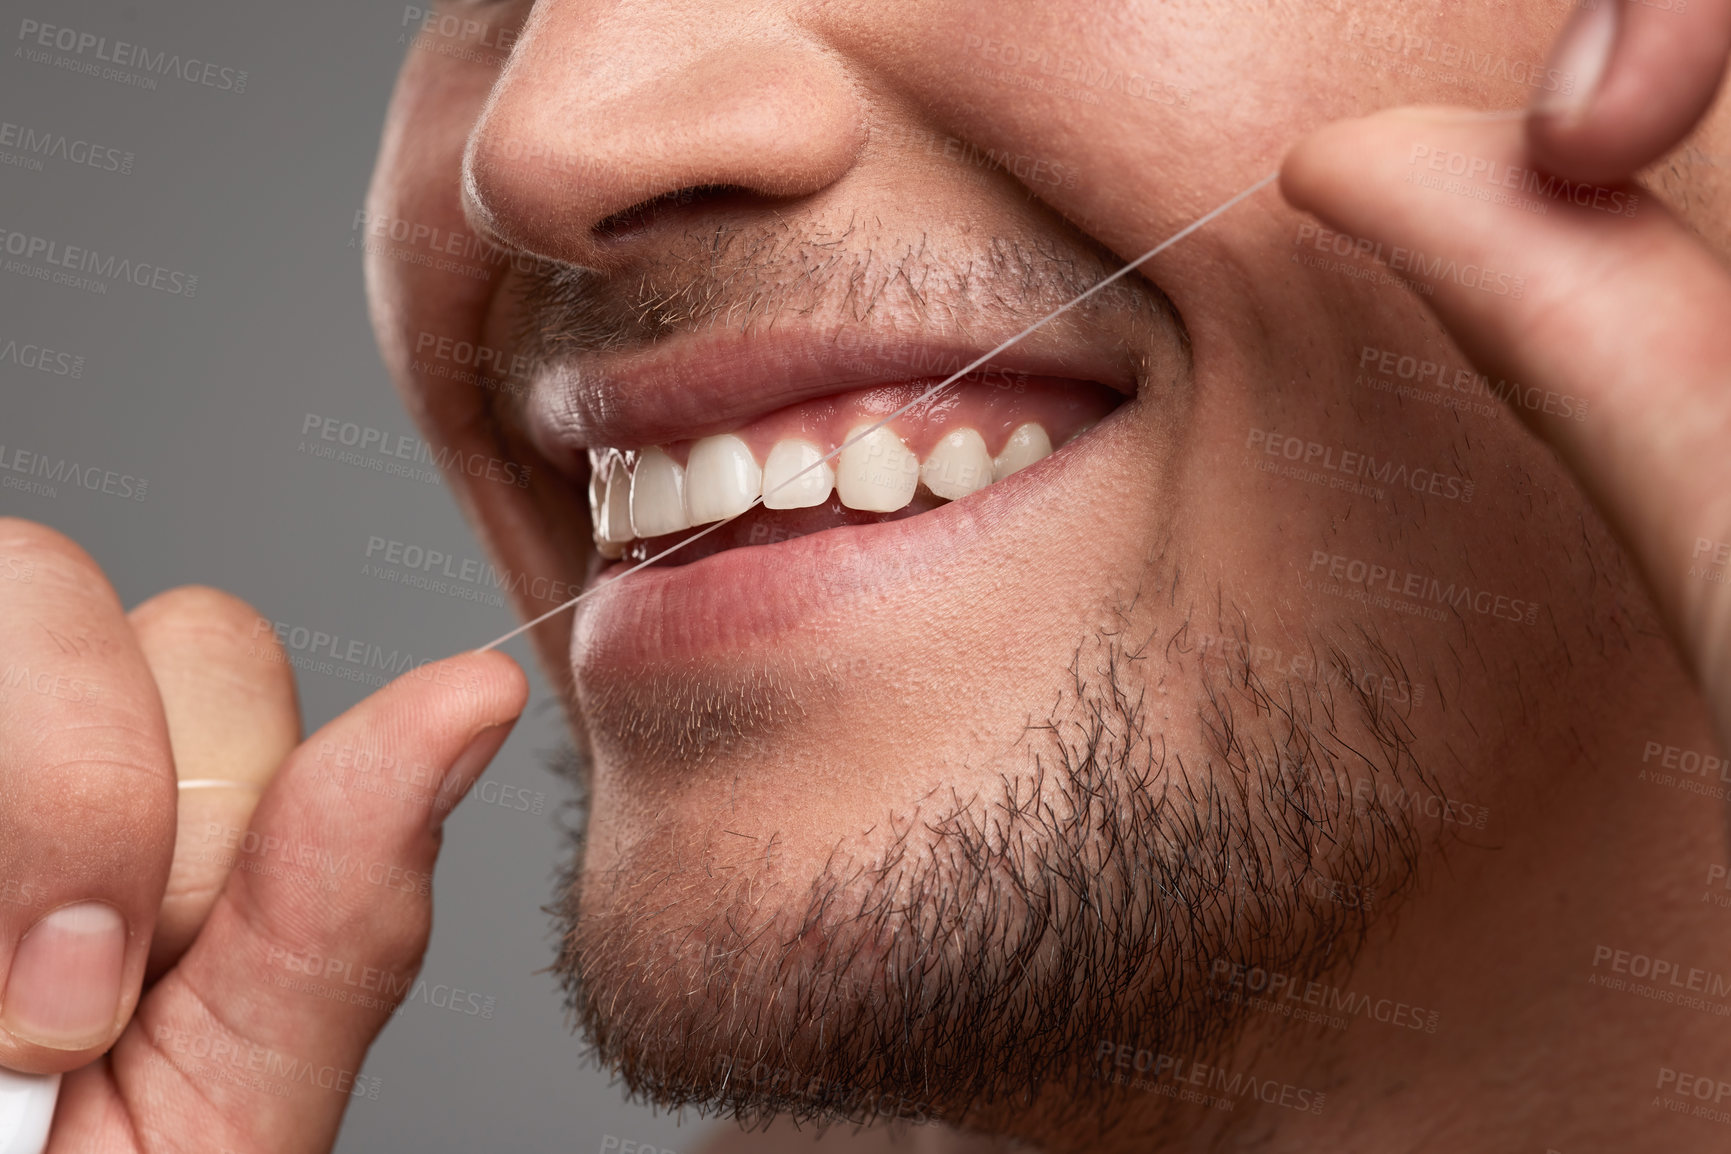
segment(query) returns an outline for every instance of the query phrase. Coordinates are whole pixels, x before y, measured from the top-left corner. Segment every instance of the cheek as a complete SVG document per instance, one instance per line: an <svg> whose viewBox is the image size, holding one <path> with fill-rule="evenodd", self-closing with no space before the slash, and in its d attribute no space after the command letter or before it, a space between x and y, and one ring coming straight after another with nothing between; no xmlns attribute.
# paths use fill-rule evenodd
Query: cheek
<svg viewBox="0 0 1731 1154"><path fill-rule="evenodd" d="M843 50L897 83L930 117L931 131L905 133L898 143L948 163L961 178L989 151L991 164L1121 256L1141 252L1241 185L1273 167L1304 124L1354 110L1341 107L1322 52L1292 53L1292 36L1315 40L1316 30L1261 12L1236 18L1201 0L1156 5L1099 1L1077 4L907 4L886 15L881 5L842 6L833 32Z"/></svg>
<svg viewBox="0 0 1731 1154"><path fill-rule="evenodd" d="M369 300L379 344L400 390L430 433L440 434L474 415L482 390L433 387L460 368L454 349L479 345L484 319L504 270L465 220L460 193L464 145L493 80L491 68L456 62L423 49L411 48L392 100L363 219L357 226L357 245L364 248ZM444 377L426 370L444 365Z"/></svg>

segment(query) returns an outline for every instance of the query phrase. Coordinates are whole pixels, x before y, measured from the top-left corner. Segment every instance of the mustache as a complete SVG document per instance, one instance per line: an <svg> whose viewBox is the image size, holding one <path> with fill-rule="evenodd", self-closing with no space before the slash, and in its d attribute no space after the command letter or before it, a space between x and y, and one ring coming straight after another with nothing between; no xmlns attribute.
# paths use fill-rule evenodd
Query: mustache
<svg viewBox="0 0 1731 1154"><path fill-rule="evenodd" d="M861 225L858 211L839 223L785 219L749 224L721 223L702 231L688 229L655 244L622 270L605 271L544 259L515 273L516 344L533 369L586 354L645 348L675 337L721 327L747 333L786 323L842 328L867 326L887 336L939 327L962 334L1025 327L1121 268L1122 260L1089 238L1045 232L977 239L925 232L909 237ZM1141 276L1118 280L1077 308L1075 321L1090 323L1112 315L1119 329L1127 320L1171 328L1177 312L1159 288Z"/></svg>

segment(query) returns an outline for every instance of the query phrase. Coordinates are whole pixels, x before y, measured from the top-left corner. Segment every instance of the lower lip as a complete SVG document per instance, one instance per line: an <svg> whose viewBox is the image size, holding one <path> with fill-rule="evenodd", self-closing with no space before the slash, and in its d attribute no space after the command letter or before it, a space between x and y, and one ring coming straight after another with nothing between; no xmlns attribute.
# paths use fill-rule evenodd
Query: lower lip
<svg viewBox="0 0 1731 1154"><path fill-rule="evenodd" d="M1031 491L1054 483L1096 439L1099 427L1059 452L964 499L901 520L833 528L784 541L729 549L685 565L654 565L628 573L630 565L612 564L590 580L591 594L577 609L571 654L574 666L588 672L729 657L775 645L821 616L830 616L863 599L875 604L915 585L934 589L954 570L970 571L979 564L966 555L999 524L1013 518Z"/></svg>

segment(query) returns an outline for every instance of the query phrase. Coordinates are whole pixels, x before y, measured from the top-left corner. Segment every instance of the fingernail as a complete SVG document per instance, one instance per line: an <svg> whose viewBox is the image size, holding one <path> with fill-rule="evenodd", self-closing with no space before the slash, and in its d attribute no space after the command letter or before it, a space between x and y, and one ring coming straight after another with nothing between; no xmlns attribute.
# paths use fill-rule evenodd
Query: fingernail
<svg viewBox="0 0 1731 1154"><path fill-rule="evenodd" d="M500 723L479 730L464 750L453 762L442 780L429 817L429 828L436 830L441 827L449 813L497 753L512 729L513 723Z"/></svg>
<svg viewBox="0 0 1731 1154"><path fill-rule="evenodd" d="M84 1049L106 1041L113 1028L121 996L121 985L127 936L124 918L111 905L88 901L58 909L38 921L22 938L13 959L0 1012L6 1028L15 1036L44 1047L66 1050Z"/></svg>
<svg viewBox="0 0 1731 1154"><path fill-rule="evenodd" d="M1584 115L1599 87L1612 57L1619 29L1621 0L1579 0L1580 5L1558 37L1547 62L1547 77L1552 71L1560 77L1559 90L1541 93L1534 99L1532 113L1570 120Z"/></svg>

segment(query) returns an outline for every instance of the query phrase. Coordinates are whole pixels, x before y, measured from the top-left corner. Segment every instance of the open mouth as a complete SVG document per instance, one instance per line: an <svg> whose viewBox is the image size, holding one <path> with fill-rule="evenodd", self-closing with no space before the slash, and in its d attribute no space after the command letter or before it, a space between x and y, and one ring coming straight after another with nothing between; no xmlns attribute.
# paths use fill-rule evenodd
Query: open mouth
<svg viewBox="0 0 1731 1154"><path fill-rule="evenodd" d="M631 564L685 565L729 549L774 543L846 526L868 525L914 517L970 496L1065 447L1123 402L1126 395L1099 382L987 370L970 374L876 429L871 427L912 402L936 382L930 379L874 385L802 401L722 432L652 445L589 448L589 496L595 544L602 557ZM659 556L698 530L734 518L664 557Z"/></svg>
<svg viewBox="0 0 1731 1154"><path fill-rule="evenodd" d="M634 349L548 358L538 372L523 415L526 434L544 460L573 482L586 483L597 555L572 624L571 661L579 682L595 685L717 661L731 667L746 654L779 661L824 629L853 628L895 603L906 606L955 587L956 580L1024 560L1032 524L1063 534L1061 509L1088 498L1111 472L1119 429L1146 372L1138 334L1090 324L1027 345L951 381L992 346L989 328L965 344L861 333L845 345L819 326L789 326L758 336L717 330ZM1078 526L1100 515L1092 504L1074 512ZM952 383L922 400L933 384Z"/></svg>

